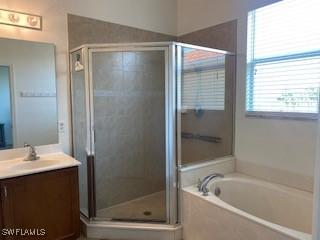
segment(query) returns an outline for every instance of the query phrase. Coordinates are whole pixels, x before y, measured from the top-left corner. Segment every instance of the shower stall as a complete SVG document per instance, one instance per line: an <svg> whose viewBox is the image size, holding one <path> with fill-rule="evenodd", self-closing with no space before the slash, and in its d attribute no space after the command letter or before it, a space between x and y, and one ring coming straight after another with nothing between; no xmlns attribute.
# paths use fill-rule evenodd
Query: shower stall
<svg viewBox="0 0 320 240"><path fill-rule="evenodd" d="M192 124L193 119L200 119L205 114L223 111L231 111L227 106L229 101L226 97L226 79L231 73L225 70L229 62L234 63L233 54L224 51L174 42L156 42L152 43L90 44L81 46L70 51L70 61L73 131L73 154L82 164L79 169L80 195L81 214L91 221L178 224L179 220L178 191L179 182L178 170L182 165L205 160L212 160L221 154L232 155L232 144L224 148L228 153L211 150L211 146L233 141L210 132L212 127L207 131L202 131L197 124ZM188 113L192 113L191 119L187 118ZM202 148L201 142L209 146ZM193 147L189 142L197 142Z"/></svg>

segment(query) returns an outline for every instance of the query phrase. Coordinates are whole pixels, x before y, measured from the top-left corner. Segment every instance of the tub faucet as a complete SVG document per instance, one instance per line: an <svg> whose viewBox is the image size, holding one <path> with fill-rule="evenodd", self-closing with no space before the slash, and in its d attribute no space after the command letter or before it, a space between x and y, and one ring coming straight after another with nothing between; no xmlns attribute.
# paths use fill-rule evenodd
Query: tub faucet
<svg viewBox="0 0 320 240"><path fill-rule="evenodd" d="M28 155L24 158L24 161L34 161L40 158L39 157L38 155L37 157L37 151L36 153L35 147L30 144L24 143L24 147L28 147L29 149Z"/></svg>
<svg viewBox="0 0 320 240"><path fill-rule="evenodd" d="M216 173L212 173L214 174L211 174L207 176L202 180L199 179L198 182L198 187L197 185L199 192L202 192L203 196L208 196L208 193L209 191L207 187L208 183L212 180L218 177L222 178L225 176L222 174Z"/></svg>

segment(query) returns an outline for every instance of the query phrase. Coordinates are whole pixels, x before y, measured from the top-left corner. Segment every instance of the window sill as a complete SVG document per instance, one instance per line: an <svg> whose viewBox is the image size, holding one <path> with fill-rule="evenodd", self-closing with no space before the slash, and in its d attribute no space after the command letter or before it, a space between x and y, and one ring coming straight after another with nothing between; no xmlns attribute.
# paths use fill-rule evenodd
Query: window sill
<svg viewBox="0 0 320 240"><path fill-rule="evenodd" d="M319 118L319 114L307 113L298 113L278 112L257 112L251 111L253 112L246 112L246 117L251 118L271 119L295 120L306 121L317 121Z"/></svg>

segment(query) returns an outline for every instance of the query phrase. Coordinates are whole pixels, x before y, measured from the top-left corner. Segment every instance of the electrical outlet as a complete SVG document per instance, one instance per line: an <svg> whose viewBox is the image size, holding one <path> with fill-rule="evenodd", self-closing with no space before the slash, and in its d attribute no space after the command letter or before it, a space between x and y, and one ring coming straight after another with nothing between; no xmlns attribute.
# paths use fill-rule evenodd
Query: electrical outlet
<svg viewBox="0 0 320 240"><path fill-rule="evenodd" d="M65 123L63 121L59 121L58 124L58 129L59 133L64 133L65 129Z"/></svg>

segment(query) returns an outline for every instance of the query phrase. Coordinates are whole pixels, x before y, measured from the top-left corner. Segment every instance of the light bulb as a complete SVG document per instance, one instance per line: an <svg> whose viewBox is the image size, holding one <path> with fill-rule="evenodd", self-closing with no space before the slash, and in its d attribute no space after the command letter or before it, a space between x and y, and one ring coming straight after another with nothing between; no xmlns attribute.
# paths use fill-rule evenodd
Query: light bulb
<svg viewBox="0 0 320 240"><path fill-rule="evenodd" d="M8 14L8 18L11 22L15 23L19 22L20 19L18 15L13 13L9 13L11 14Z"/></svg>
<svg viewBox="0 0 320 240"><path fill-rule="evenodd" d="M28 16L27 19L28 24L31 26L36 26L38 24L38 20L33 16Z"/></svg>

